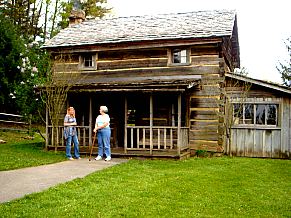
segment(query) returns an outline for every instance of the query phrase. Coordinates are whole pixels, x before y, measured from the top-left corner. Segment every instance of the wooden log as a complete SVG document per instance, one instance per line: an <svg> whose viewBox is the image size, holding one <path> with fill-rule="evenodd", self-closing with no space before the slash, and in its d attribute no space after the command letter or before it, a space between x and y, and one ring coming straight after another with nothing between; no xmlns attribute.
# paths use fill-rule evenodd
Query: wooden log
<svg viewBox="0 0 291 218"><path fill-rule="evenodd" d="M162 58L154 59L150 58L152 59L139 59L141 60L135 59L131 60L131 59L119 61L109 62L108 61L104 62L98 62L98 70L105 70L120 69L124 69L133 68L131 69L138 68L159 67L166 67L168 59Z"/></svg>
<svg viewBox="0 0 291 218"><path fill-rule="evenodd" d="M55 73L56 72L74 72L79 70L79 63L55 63L53 67Z"/></svg>
<svg viewBox="0 0 291 218"><path fill-rule="evenodd" d="M149 49L129 50L125 50L113 51L104 51L98 52L98 60L101 61L123 60L134 59L156 58L164 58L168 59L167 53L167 49L163 48L159 49Z"/></svg>

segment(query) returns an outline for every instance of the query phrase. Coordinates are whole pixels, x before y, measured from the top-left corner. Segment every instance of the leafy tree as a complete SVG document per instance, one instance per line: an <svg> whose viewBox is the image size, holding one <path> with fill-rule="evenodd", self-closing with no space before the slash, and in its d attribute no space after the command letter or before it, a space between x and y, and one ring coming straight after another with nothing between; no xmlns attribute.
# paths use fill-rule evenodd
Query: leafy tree
<svg viewBox="0 0 291 218"><path fill-rule="evenodd" d="M69 19L70 14L73 9L80 9L84 11L87 18L91 18L102 17L112 9L104 7L103 4L107 3L107 0L87 0L82 2L78 1L67 1L69 2L62 1L60 9L61 9L60 13L61 17L61 21L58 23L58 27L62 29L67 27L69 24L68 17Z"/></svg>
<svg viewBox="0 0 291 218"><path fill-rule="evenodd" d="M42 30L39 26L40 19L41 13L41 5L38 8L38 4L39 5L37 0L1 0L0 3L1 10L3 15L8 18L12 21L14 25L18 26L19 32L20 30L21 35L31 37L32 40L35 40L37 36L41 34Z"/></svg>
<svg viewBox="0 0 291 218"><path fill-rule="evenodd" d="M0 96L0 104L1 112L18 113L23 115L27 118L32 115L37 115L33 117L38 117L38 110L43 107L42 103L38 98L37 93L34 92L34 88L38 85L43 83L46 78L46 74L50 69L48 56L45 51L40 49L40 45L36 42L32 43L26 43L26 41L23 37L19 37L19 32L18 28L14 26L13 22L2 15L0 17L0 85L1 89Z"/></svg>
<svg viewBox="0 0 291 218"><path fill-rule="evenodd" d="M289 54L289 60L288 62L284 64L280 62L279 65L278 67L277 65L277 70L281 73L281 77L283 81L283 85L284 84L287 86L291 87L291 39L288 39L285 44L286 44L287 49Z"/></svg>
<svg viewBox="0 0 291 218"><path fill-rule="evenodd" d="M6 17L11 19L14 24L19 28L21 35L27 38L31 41L34 41L40 38L44 41L51 38L58 33L60 29L64 28L68 26L68 19L72 10L74 6L85 11L87 17L102 17L111 10L103 5L108 2L105 0L84 0L81 2L77 0L0 0L0 9L2 14Z"/></svg>
<svg viewBox="0 0 291 218"><path fill-rule="evenodd" d="M7 19L2 15L0 15L0 75L0 90L1 88L0 97L0 107L3 108L2 110L14 111L14 107L13 100L15 97L14 93L13 88L14 81L20 80L21 75L20 72L21 54L24 49L24 45L22 39L18 37L18 34L16 29L11 21Z"/></svg>

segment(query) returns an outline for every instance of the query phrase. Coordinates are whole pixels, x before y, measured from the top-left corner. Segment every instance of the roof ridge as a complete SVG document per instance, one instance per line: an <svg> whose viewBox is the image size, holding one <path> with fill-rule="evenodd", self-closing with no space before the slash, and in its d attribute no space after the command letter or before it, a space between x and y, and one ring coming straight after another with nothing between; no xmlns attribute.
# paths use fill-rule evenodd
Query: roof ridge
<svg viewBox="0 0 291 218"><path fill-rule="evenodd" d="M86 20L87 21L104 20L112 20L124 18L136 18L134 17L140 18L151 17L155 17L171 15L178 15L191 14L195 14L203 12L231 12L236 13L236 9L216 9L214 10L200 10L196 11L180 12L163 13L153 14L135 15L125 16L109 17L103 16L105 17L99 18L99 17Z"/></svg>

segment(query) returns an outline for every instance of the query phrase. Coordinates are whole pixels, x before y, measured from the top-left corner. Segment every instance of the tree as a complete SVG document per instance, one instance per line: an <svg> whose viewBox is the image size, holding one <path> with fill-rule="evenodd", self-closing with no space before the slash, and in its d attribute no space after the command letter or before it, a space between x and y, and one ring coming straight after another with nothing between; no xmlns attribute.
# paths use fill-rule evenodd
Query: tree
<svg viewBox="0 0 291 218"><path fill-rule="evenodd" d="M40 26L39 25L42 7L42 3L38 4L37 5L37 0L15 0L11 1L7 0L1 0L0 4L1 10L4 16L12 21L15 26L18 26L18 28L22 36L29 37L31 37L31 40L35 40L37 36L41 34L42 30ZM40 5L40 7L37 6Z"/></svg>
<svg viewBox="0 0 291 218"><path fill-rule="evenodd" d="M3 15L0 15L0 75L0 86L1 90L0 95L0 106L3 110L16 112L14 110L14 106L13 99L15 98L14 93L13 85L15 81L19 81L21 78L20 70L19 66L21 65L21 54L24 49L24 44L22 39L18 37L18 33L12 22L4 17Z"/></svg>
<svg viewBox="0 0 291 218"><path fill-rule="evenodd" d="M219 122L219 126L218 133L224 138L218 139L223 141L224 152L231 155L230 149L232 142L232 127L236 122L237 118L241 118L243 109L243 106L247 99L248 94L252 84L239 79L247 76L248 72L246 68L243 67L239 69L235 69L233 75L233 79L232 77L225 79L224 83L221 83L220 88L220 96L216 96L215 101L216 108L215 112L218 118ZM211 96L215 96L215 89L214 92Z"/></svg>
<svg viewBox="0 0 291 218"><path fill-rule="evenodd" d="M80 2L81 1L74 0L76 1L65 2L61 2L60 8L60 12L61 20L58 24L58 30L61 29L66 28L69 24L68 17L69 19L70 14L73 9L79 9L84 11L87 18L94 18L98 17L102 18L106 13L110 12L111 9L105 7L102 5L107 3L107 0L88 0Z"/></svg>
<svg viewBox="0 0 291 218"><path fill-rule="evenodd" d="M54 56L54 66L58 68L58 72L56 73L52 70L48 72L46 81L39 89L41 93L42 99L45 104L47 112L48 117L47 124L49 127L49 131L48 135L51 135L50 142L52 146L55 146L55 152L57 149L58 143L63 130L63 116L66 111L68 93L73 86L78 82L79 82L86 77L82 76L73 72L72 71L68 63L72 62L72 56L70 55L61 54Z"/></svg>
<svg viewBox="0 0 291 218"><path fill-rule="evenodd" d="M29 44L23 37L19 37L19 29L11 21L1 14L0 17L0 82L1 89L0 96L0 102L1 112L16 113L24 115L27 119L32 116L34 118L39 118L38 113L41 109L43 105L38 96L34 91L34 87L42 83L46 77L46 73L49 69L49 60L48 55L45 51L40 49L40 44L35 42Z"/></svg>
<svg viewBox="0 0 291 218"><path fill-rule="evenodd" d="M285 42L289 56L289 61L286 63L279 63L279 66L277 66L277 69L281 75L282 81L283 79L283 84L287 86L291 87L291 38L290 38Z"/></svg>
<svg viewBox="0 0 291 218"><path fill-rule="evenodd" d="M107 0L85 0L81 3L77 0L8 0L0 0L0 9L3 16L12 20L13 24L17 26L19 30L21 35L31 41L42 39L43 42L51 38L55 35L62 29L68 27L68 17L69 17L74 5L85 11L87 17L95 18L96 17L102 17L111 10L103 5L106 4Z"/></svg>

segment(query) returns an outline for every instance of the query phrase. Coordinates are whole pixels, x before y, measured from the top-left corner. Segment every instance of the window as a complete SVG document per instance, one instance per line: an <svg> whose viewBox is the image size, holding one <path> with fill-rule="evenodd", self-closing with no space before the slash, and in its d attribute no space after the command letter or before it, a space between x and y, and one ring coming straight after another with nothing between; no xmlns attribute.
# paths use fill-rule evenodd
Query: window
<svg viewBox="0 0 291 218"><path fill-rule="evenodd" d="M277 104L254 104L246 103L244 104L233 104L233 110L234 124L237 125L241 124L256 125L263 125L278 126L278 109L279 105Z"/></svg>
<svg viewBox="0 0 291 218"><path fill-rule="evenodd" d="M86 69L95 69L96 67L96 55L90 54L84 54L80 56L80 64L81 68Z"/></svg>
<svg viewBox="0 0 291 218"><path fill-rule="evenodd" d="M189 63L189 57L188 59L189 53L186 49L175 49L173 50L172 51L172 63L175 64L184 64Z"/></svg>

